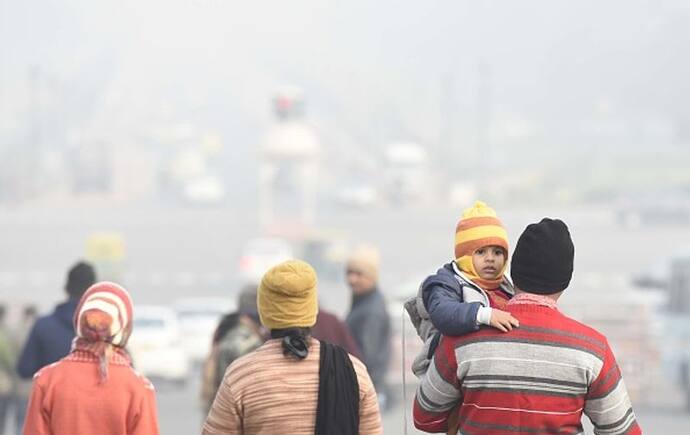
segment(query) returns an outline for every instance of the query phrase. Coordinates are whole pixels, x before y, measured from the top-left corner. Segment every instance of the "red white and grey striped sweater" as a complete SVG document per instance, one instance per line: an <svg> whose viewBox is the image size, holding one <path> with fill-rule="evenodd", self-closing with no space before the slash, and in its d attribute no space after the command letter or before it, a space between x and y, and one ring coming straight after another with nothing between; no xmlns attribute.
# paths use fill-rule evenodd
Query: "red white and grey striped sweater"
<svg viewBox="0 0 690 435"><path fill-rule="evenodd" d="M535 304L510 304L506 309L520 321L520 327L506 334L490 327L461 337L443 337L436 351L427 373L421 380L414 403L414 420L416 428L429 432L440 432L448 430L448 419L451 412L458 412L459 434L584 433L581 422L583 412L590 418L597 434L640 434L641 430L637 422L618 366L605 337L596 331L560 313L557 309Z"/></svg>

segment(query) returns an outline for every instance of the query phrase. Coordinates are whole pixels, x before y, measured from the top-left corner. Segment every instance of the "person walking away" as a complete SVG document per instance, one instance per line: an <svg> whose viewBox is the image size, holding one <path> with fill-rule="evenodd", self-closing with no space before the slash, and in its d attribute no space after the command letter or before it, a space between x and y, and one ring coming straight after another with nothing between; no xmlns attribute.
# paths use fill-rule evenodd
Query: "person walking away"
<svg viewBox="0 0 690 435"><path fill-rule="evenodd" d="M34 325L30 333L17 364L17 372L22 379L31 379L36 372L42 367L57 361L69 353L75 333L72 322L76 307L80 298L89 287L94 284L96 277L94 269L89 263L79 262L69 270L65 287L68 296L68 300L56 306L54 312L47 316L39 318Z"/></svg>
<svg viewBox="0 0 690 435"><path fill-rule="evenodd" d="M351 255L347 262L346 269L346 279L352 293L351 309L346 318L346 323L353 335L362 355L362 360L366 366L376 389L382 410L388 409L391 404L386 379L391 357L391 324L384 297L378 287L379 265L380 261L378 251L373 246L360 246Z"/></svg>
<svg viewBox="0 0 690 435"><path fill-rule="evenodd" d="M260 323L257 307L257 293L256 286L249 285L241 292L238 298L238 310L223 317L220 322L214 334L210 353L203 366L202 375L201 400L204 407L204 415L207 415L224 376L227 368L234 360L260 347L266 341L266 334Z"/></svg>
<svg viewBox="0 0 690 435"><path fill-rule="evenodd" d="M154 387L148 380L134 370L126 346L133 327L133 304L128 292L116 283L100 282L89 288L79 302L75 312L74 327L77 334L70 353L58 362L42 368L35 376L28 407L23 435L64 435L87 434L110 435L159 435Z"/></svg>
<svg viewBox="0 0 690 435"><path fill-rule="evenodd" d="M21 378L15 370L15 379L16 385L14 401L15 409L15 431L17 435L21 435L25 419L27 405L31 389L31 380ZM37 307L31 303L23 307L22 316L18 325L13 334L14 345L17 355L20 353L35 322L38 315Z"/></svg>
<svg viewBox="0 0 690 435"><path fill-rule="evenodd" d="M0 306L0 435L4 435L9 412L13 405L15 392L15 374L14 367L16 360L16 356L15 349L13 345L10 332L6 323L6 307L4 304Z"/></svg>
<svg viewBox="0 0 690 435"><path fill-rule="evenodd" d="M258 349L234 361L228 369L203 427L203 435L272 435L282 433L294 435L381 435L382 430L375 390L363 363L337 346L314 339L309 330L315 324L318 310L317 278L312 266L300 260L289 260L271 268L263 277L258 290L258 309L261 322L270 332L271 338Z"/></svg>
<svg viewBox="0 0 690 435"><path fill-rule="evenodd" d="M511 272L516 294L506 305L506 310L520 322L519 327L507 332L485 327L474 333L455 337L443 336L433 355L432 361L418 388L413 408L414 424L418 429L428 432L446 432L451 421L456 418L460 428L455 433L479 433L486 434L583 433L582 414L586 414L593 423L595 434L641 434L620 370L606 338L595 330L566 316L558 309L557 301L569 284L573 273L574 246L567 226L561 220L545 218L538 223L529 225L519 238L511 263Z"/></svg>

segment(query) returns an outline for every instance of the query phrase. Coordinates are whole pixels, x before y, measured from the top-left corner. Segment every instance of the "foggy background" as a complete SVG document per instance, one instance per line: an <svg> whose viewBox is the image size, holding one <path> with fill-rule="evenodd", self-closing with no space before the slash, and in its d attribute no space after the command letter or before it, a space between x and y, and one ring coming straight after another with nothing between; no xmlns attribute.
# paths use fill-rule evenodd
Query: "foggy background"
<svg viewBox="0 0 690 435"><path fill-rule="evenodd" d="M242 262L256 238L277 238L318 267L322 304L343 316L350 302L341 267L348 249L362 241L375 243L382 252L382 287L399 330L402 298L414 294L421 279L451 258L455 223L476 198L489 202L506 224L513 246L524 226L545 216L560 217L570 225L576 249L575 279L564 297L564 310L608 335L625 375L642 428L650 433L680 433L690 422L690 389L683 374L690 356L690 268L682 260L690 248L690 59L690 3L681 0L649 1L348 1L239 2L226 0L121 1L117 2L0 0L0 301L16 308L34 302L45 312L62 299L65 271L79 257L97 262L104 277L120 280L132 293L136 303L165 304L190 296L233 298L248 277ZM196 377L183 389L159 387L159 412L163 434L196 433L202 417L193 405L197 392ZM403 433L403 404L384 417L387 435ZM390 377L400 383L400 354L395 355Z"/></svg>

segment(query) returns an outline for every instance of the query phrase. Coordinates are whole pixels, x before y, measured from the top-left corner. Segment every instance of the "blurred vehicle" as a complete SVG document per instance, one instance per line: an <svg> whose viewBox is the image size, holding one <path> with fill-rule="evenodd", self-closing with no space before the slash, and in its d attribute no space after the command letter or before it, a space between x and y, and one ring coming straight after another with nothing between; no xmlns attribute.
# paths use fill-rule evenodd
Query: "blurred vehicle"
<svg viewBox="0 0 690 435"><path fill-rule="evenodd" d="M202 361L209 353L213 334L222 316L232 311L235 307L232 298L201 297L180 299L174 303L174 310L178 318L181 335L181 346L188 358L194 363Z"/></svg>
<svg viewBox="0 0 690 435"><path fill-rule="evenodd" d="M375 206L379 200L379 196L376 188L368 184L362 183L354 183L344 187L337 191L336 196L337 202L346 207L361 208L365 208Z"/></svg>
<svg viewBox="0 0 690 435"><path fill-rule="evenodd" d="M303 238L300 251L301 258L311 264L317 272L320 284L329 281L341 285L347 257L350 253L351 249L346 240L336 233L327 231L320 231L311 233Z"/></svg>
<svg viewBox="0 0 690 435"><path fill-rule="evenodd" d="M224 200L226 192L221 180L218 177L210 175L203 175L205 176L198 177L185 183L182 190L183 197L187 202L200 205L210 205L219 203Z"/></svg>
<svg viewBox="0 0 690 435"><path fill-rule="evenodd" d="M686 250L679 253L671 259L671 273L669 287L668 311L665 316L667 323L665 331L667 350L666 366L672 369L671 377L677 380L677 384L682 390L686 400L686 410L690 413L690 250Z"/></svg>
<svg viewBox="0 0 690 435"><path fill-rule="evenodd" d="M251 240L246 244L240 259L239 266L239 271L242 279L247 282L254 283L258 283L266 271L273 266L281 262L289 259L293 257L293 251L291 246L286 240L279 238L259 238Z"/></svg>
<svg viewBox="0 0 690 435"><path fill-rule="evenodd" d="M150 378L167 380L182 384L187 380L190 370L189 360L181 345L180 336L180 329L177 317L172 309L162 306L141 306L136 309L132 336L129 341L128 348L132 356L135 368L144 375Z"/></svg>
<svg viewBox="0 0 690 435"><path fill-rule="evenodd" d="M387 196L396 204L405 204L421 199L427 192L429 181L429 162L428 155L424 147L415 143L396 143L387 147L385 152L384 175Z"/></svg>
<svg viewBox="0 0 690 435"><path fill-rule="evenodd" d="M648 194L626 197L620 199L616 202L615 209L615 214L618 221L627 228L638 228L645 225L685 225L690 224L690 198L685 194L680 194L658 192L660 193Z"/></svg>

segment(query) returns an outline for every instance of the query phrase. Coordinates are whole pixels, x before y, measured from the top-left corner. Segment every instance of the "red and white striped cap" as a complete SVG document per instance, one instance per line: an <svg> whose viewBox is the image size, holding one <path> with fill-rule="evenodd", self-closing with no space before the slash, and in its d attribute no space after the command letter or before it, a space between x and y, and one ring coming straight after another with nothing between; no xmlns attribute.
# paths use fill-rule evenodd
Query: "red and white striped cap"
<svg viewBox="0 0 690 435"><path fill-rule="evenodd" d="M133 306L131 298L127 290L117 284L110 282L99 282L90 287L83 295L75 312L74 323L75 331L79 337L91 342L104 341L120 347L125 347L132 330Z"/></svg>

